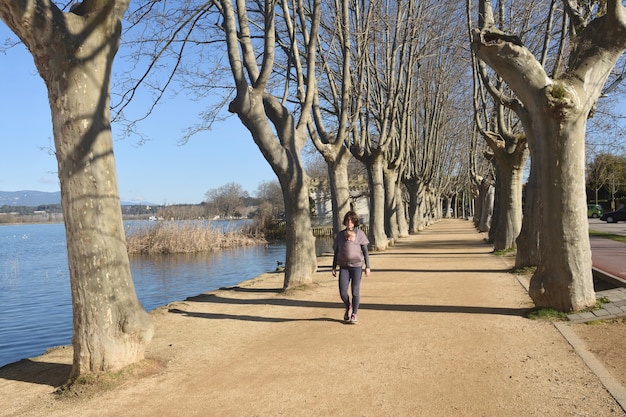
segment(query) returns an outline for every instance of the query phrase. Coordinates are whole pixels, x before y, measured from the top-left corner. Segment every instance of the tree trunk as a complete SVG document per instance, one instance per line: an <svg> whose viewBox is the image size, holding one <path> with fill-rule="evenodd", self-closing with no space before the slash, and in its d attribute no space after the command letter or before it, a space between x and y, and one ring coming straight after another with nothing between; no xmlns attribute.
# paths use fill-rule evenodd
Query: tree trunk
<svg viewBox="0 0 626 417"><path fill-rule="evenodd" d="M98 57L71 68L62 60L48 62L50 73L47 82L50 101L66 232L74 317L73 324L73 338L74 356L72 377L88 372L115 370L143 359L145 347L152 337L153 325L149 316L138 301L131 276L123 226L109 119L109 96L108 92L111 56L101 52ZM93 45L93 51L102 45Z"/></svg>
<svg viewBox="0 0 626 417"><path fill-rule="evenodd" d="M293 114L281 101L267 91L274 65L275 51L275 29L276 3L267 2L268 9L261 9L265 17L263 32L264 37L261 69L254 58L258 55L252 43L251 25L244 2L237 2L236 9L230 0L222 0L220 4L230 65L236 88L236 96L229 104L229 111L236 114L250 132L255 143L278 177L285 202L286 222L286 251L284 289L310 283L317 266L315 243L310 221L309 178L303 166L301 154L307 138L307 130L314 88L310 84L298 86L304 94L299 109L301 119L297 122ZM308 52L313 59L319 21L319 2L312 12L310 26L311 33L306 34L311 40ZM310 63L309 70L314 71L315 64ZM283 17L288 20L288 12ZM297 54L293 59L300 60Z"/></svg>
<svg viewBox="0 0 626 417"><path fill-rule="evenodd" d="M483 197L482 196L482 187L480 184L477 189L473 199L474 203L473 218L474 225L477 229L479 226L482 214Z"/></svg>
<svg viewBox="0 0 626 417"><path fill-rule="evenodd" d="M525 159L523 151L521 155L515 154L497 155L499 169L498 176L499 187L497 189L499 196L499 205L497 226L495 230L494 239L494 250L503 250L515 248L515 241L521 229L522 216L521 209L523 170ZM507 160L516 158L518 160Z"/></svg>
<svg viewBox="0 0 626 417"><path fill-rule="evenodd" d="M441 218L440 199L438 195L434 193L430 186L427 186L425 192L423 219L423 224L424 228L425 228L432 224L436 220Z"/></svg>
<svg viewBox="0 0 626 417"><path fill-rule="evenodd" d="M383 182L383 157L381 153L377 152L372 155L369 159L369 163L367 165L368 179L370 190L370 207L369 236L370 245L373 251L383 251L387 249L388 243L384 228L385 222L384 218L385 214L385 194Z"/></svg>
<svg viewBox="0 0 626 417"><path fill-rule="evenodd" d="M541 202L539 195L536 164L532 161L538 161L539 157L534 150L535 146L530 146L530 144L538 144L538 141L529 141L529 150L531 154L531 163L529 176L526 185L523 201L523 205L522 228L516 242L517 246L515 268L520 269L539 265L540 261L540 256L539 243L541 239L541 229L542 217Z"/></svg>
<svg viewBox="0 0 626 417"><path fill-rule="evenodd" d="M443 212L442 216L445 218L451 218L452 216L452 197L450 196L444 196L443 202L444 202L442 210L443 210Z"/></svg>
<svg viewBox="0 0 626 417"><path fill-rule="evenodd" d="M538 184L542 210L541 217L540 262L531 280L530 294L537 306L554 308L563 311L579 310L593 305L595 301L592 274L591 252L589 242L585 184L585 138L586 120L616 62L626 47L624 8L620 2L609 0L607 4L607 13L593 20L577 35L566 73L558 79L551 79L534 57L518 40L490 27L472 31L472 47L478 56L499 73L524 106L517 110L524 115L521 119L533 152L537 178L544 179Z"/></svg>
<svg viewBox="0 0 626 417"><path fill-rule="evenodd" d="M138 301L131 276L123 226L113 150L109 108L109 90L111 67L119 43L121 10L126 10L127 4L120 4L118 10L92 3L75 9L73 13L63 13L55 7L49 9L7 10L5 4L0 4L3 19L13 12L11 27L29 47L38 70L47 86L52 119L55 150L58 166L66 234L73 310L73 341L74 356L71 379L86 373L116 370L143 359L145 347L152 338L154 328L150 317ZM100 7L87 14L83 7ZM79 11L85 11L86 17L78 15Z"/></svg>
<svg viewBox="0 0 626 417"><path fill-rule="evenodd" d="M311 283L313 274L317 267L315 248L315 238L312 232L310 216L309 189L309 178L304 168L300 154L300 144L304 143L303 132L293 128L294 119L273 96L251 88L243 90L229 105L229 111L237 114L242 122L250 131L255 142L278 177L283 195L285 206L286 230L286 251L284 289ZM269 124L269 117L281 141L276 140L275 135Z"/></svg>
<svg viewBox="0 0 626 417"><path fill-rule="evenodd" d="M419 232L419 226L421 223L419 215L420 215L419 208L422 198L419 193L419 187L417 179L414 178L410 179L406 179L403 181L407 189L409 195L408 210L408 234L415 234Z"/></svg>
<svg viewBox="0 0 626 417"><path fill-rule="evenodd" d="M550 307L563 311L579 310L595 303L595 297L592 274L592 263L588 229L585 183L585 115L572 120L555 120L544 114L534 114L534 123L541 130L537 137L548 139L542 142L542 151L539 157L538 176L551 179L539 184L540 197L544 208L542 215L542 232L539 246L542 254L538 267L531 280L529 293L537 306Z"/></svg>
<svg viewBox="0 0 626 417"><path fill-rule="evenodd" d="M397 213L398 225L399 233L399 237L405 237L409 236L408 225L406 214L406 206L405 202L403 198L402 187L402 183L398 180L395 187L396 191Z"/></svg>
<svg viewBox="0 0 626 417"><path fill-rule="evenodd" d="M350 209L350 185L348 173L348 165L351 155L345 146L339 153L333 163L328 163L328 169L331 194L331 201L333 213L333 232L336 234L343 229L342 221L344 216Z"/></svg>
<svg viewBox="0 0 626 417"><path fill-rule="evenodd" d="M480 198L480 209L481 207L478 229L481 232L488 232L490 229L491 222L495 197L495 190L488 179L483 179L480 189L479 200Z"/></svg>
<svg viewBox="0 0 626 417"><path fill-rule="evenodd" d="M385 199L384 197L385 216L384 214L385 222L385 233L387 237L393 241L399 237L398 212L398 203L396 200L396 182L398 177L398 173L396 169L388 167L383 167L383 176Z"/></svg>
<svg viewBox="0 0 626 417"><path fill-rule="evenodd" d="M287 227L286 234L286 247L285 274L283 287L285 290L312 283L312 275L318 266L315 254L315 238L312 232L308 194L308 177L302 168L297 175L292 176L280 175L279 179L281 183L285 205L285 214Z"/></svg>

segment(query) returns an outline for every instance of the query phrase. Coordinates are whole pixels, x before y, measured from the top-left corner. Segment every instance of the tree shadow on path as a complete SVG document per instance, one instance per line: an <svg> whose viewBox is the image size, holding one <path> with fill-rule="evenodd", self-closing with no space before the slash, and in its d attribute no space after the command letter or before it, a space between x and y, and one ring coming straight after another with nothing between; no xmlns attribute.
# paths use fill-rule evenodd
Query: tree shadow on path
<svg viewBox="0 0 626 417"><path fill-rule="evenodd" d="M524 317L530 308L514 308L444 305L397 304L363 303L359 306L361 310L411 312L444 314L448 313L459 314L481 314ZM216 294L209 293L187 298L186 301L193 302L238 305L267 305L287 307L296 307L322 309L333 309L342 308L342 304L338 302L328 302L292 299L279 297L273 298L246 299L222 297ZM169 312L195 317L210 319L230 319L248 321L279 322L296 321L318 321L341 322L343 321L326 318L310 318L301 319L268 317L214 313L207 313L181 310L177 309L170 309Z"/></svg>
<svg viewBox="0 0 626 417"><path fill-rule="evenodd" d="M64 384L69 378L72 366L67 364L48 362L39 362L28 359L24 359L4 366L0 369L0 379L4 379L44 385L48 385L56 388Z"/></svg>

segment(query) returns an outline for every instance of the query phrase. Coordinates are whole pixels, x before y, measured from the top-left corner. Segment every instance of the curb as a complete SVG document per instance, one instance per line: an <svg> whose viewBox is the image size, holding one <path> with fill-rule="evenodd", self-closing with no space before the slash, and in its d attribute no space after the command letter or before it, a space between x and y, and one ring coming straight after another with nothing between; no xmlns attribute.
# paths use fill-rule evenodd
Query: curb
<svg viewBox="0 0 626 417"><path fill-rule="evenodd" d="M587 348L585 344L574 332L569 326L567 322L552 322L555 327L583 361L587 366L597 377L610 394L618 403L624 412L626 412L626 389L619 380L612 376L606 368ZM614 289L596 292L596 297L599 298L605 297L612 302L604 304L602 309L596 310L589 312L568 315L568 319L573 323L583 323L595 320L603 320L621 317L626 317L626 288L622 287ZM528 292L528 284L518 276L513 274L521 286Z"/></svg>

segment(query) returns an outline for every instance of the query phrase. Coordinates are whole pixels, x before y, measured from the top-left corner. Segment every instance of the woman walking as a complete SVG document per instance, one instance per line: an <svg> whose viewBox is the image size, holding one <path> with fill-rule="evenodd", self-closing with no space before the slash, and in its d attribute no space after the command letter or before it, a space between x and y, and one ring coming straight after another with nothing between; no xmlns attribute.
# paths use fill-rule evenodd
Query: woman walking
<svg viewBox="0 0 626 417"><path fill-rule="evenodd" d="M349 322L353 324L357 324L357 314L360 302L360 286L363 269L363 265L365 265L365 276L369 276L370 272L370 268L368 250L367 246L370 242L364 232L358 228L359 222L358 215L352 211L348 211L344 217L343 224L347 227L335 236L333 247L334 251L332 270L332 275L336 278L337 270L337 266L339 266L339 290L340 296L345 306L344 321ZM348 294L348 288L351 282L352 303Z"/></svg>

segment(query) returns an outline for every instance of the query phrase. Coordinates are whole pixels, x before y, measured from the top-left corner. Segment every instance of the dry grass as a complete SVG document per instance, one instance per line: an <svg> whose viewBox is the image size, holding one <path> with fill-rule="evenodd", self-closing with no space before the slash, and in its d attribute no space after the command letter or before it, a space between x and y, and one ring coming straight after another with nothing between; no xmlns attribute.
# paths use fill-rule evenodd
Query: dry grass
<svg viewBox="0 0 626 417"><path fill-rule="evenodd" d="M127 249L129 254L163 254L208 252L220 249L255 245L265 243L265 239L259 235L245 228L232 231L223 231L212 228L210 224L202 224L194 222L157 222L129 228L126 232Z"/></svg>

